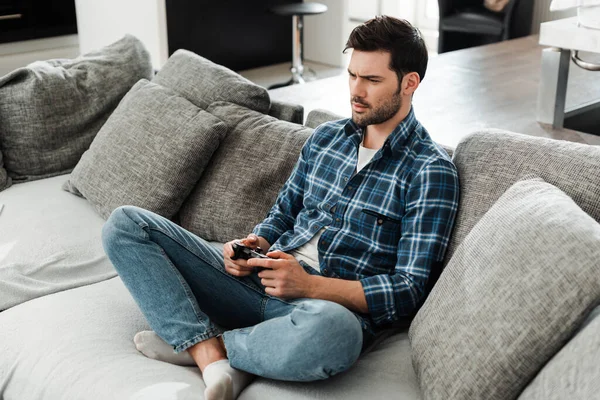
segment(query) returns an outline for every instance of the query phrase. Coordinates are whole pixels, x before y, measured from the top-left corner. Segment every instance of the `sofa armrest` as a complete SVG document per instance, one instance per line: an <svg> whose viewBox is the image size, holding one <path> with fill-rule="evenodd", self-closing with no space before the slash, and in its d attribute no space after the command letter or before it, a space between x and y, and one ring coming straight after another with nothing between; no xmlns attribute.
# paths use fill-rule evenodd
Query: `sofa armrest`
<svg viewBox="0 0 600 400"><path fill-rule="evenodd" d="M304 116L304 110L303 106L295 104L273 100L271 100L271 106L268 115L269 115L281 120L299 124L303 124Z"/></svg>
<svg viewBox="0 0 600 400"><path fill-rule="evenodd" d="M337 120L345 118L344 117L324 109L316 109L309 112L305 125L308 127L315 129L319 125L326 122Z"/></svg>

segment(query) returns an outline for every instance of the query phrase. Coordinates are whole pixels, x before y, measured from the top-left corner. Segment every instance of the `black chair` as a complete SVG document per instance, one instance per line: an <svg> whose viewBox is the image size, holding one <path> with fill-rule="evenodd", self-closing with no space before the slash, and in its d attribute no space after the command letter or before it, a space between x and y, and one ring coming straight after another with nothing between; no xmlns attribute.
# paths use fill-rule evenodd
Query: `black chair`
<svg viewBox="0 0 600 400"><path fill-rule="evenodd" d="M484 7L483 0L438 0L439 10L439 28L438 53L441 53L526 36L531 33L534 1L530 0L510 0L502 12L494 12Z"/></svg>

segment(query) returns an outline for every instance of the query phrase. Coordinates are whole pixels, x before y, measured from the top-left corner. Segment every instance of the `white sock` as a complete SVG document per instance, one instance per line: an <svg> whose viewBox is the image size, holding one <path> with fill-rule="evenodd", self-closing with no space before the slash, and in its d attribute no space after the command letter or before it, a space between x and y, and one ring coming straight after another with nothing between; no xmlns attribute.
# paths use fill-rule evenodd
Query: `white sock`
<svg viewBox="0 0 600 400"><path fill-rule="evenodd" d="M207 365L202 373L206 388L204 395L206 400L233 400L237 398L241 392L252 380L254 375L248 373L231 367L228 360L220 360Z"/></svg>
<svg viewBox="0 0 600 400"><path fill-rule="evenodd" d="M196 364L189 352L185 351L176 354L171 346L164 341L153 331L141 331L135 335L134 340L137 350L146 356L146 357L182 366L196 366Z"/></svg>

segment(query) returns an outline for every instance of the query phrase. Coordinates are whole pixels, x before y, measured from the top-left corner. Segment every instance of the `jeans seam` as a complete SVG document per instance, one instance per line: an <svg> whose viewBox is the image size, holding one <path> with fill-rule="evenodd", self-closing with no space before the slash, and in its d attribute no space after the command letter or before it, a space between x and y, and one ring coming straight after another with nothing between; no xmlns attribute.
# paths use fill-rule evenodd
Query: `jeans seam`
<svg viewBox="0 0 600 400"><path fill-rule="evenodd" d="M195 336L176 346L175 347L175 352L179 353L186 350L192 346L198 343L209 339L216 336L220 333L212 328L206 332L202 334ZM183 350L182 347L186 347Z"/></svg>
<svg viewBox="0 0 600 400"><path fill-rule="evenodd" d="M121 210L125 215L128 218L137 225L141 228L145 236L144 238L147 240L149 239L149 233L144 229L146 228L150 229L149 225L144 221L141 222L141 223L132 218L126 211L124 208L121 208Z"/></svg>
<svg viewBox="0 0 600 400"><path fill-rule="evenodd" d="M206 329L208 329L205 323L200 320L199 312L202 311L196 306L197 304L191 299L195 297L189 288L189 287L185 281L182 277L178 269L176 268L168 257L164 250L161 246L158 246L161 253L167 262L169 266L175 274L179 283L184 291L186 298L191 306L197 319L197 322Z"/></svg>

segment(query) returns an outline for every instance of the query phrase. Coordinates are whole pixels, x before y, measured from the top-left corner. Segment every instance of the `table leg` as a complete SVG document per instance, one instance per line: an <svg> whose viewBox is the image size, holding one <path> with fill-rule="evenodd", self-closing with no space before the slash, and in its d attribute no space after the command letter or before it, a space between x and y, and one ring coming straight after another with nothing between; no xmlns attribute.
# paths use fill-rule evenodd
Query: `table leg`
<svg viewBox="0 0 600 400"><path fill-rule="evenodd" d="M541 76L538 94L537 109L537 121L543 123L551 124L555 128L562 128L564 124L567 87L570 59L570 50L566 49L552 48L543 49L542 55L541 70Z"/></svg>

